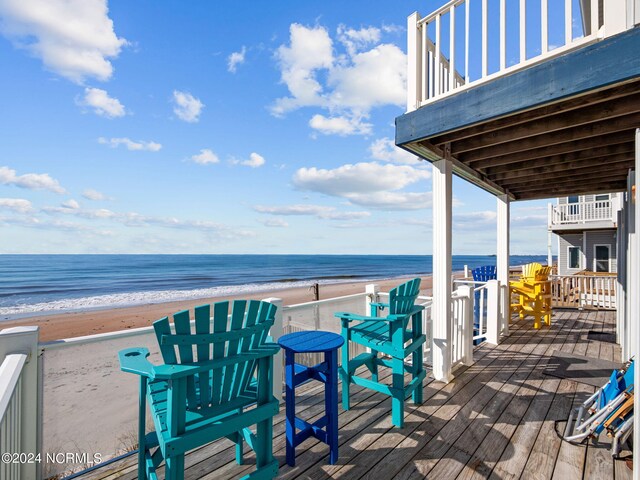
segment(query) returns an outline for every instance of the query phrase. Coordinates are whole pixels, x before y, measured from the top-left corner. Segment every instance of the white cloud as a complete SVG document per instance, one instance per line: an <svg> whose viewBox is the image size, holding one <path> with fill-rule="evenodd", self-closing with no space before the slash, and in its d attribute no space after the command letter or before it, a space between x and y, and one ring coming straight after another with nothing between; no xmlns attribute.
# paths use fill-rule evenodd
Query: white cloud
<svg viewBox="0 0 640 480"><path fill-rule="evenodd" d="M162 147L162 145L156 142L150 141L137 141L137 142L125 137L119 138L115 138L107 139L103 137L98 137L98 143L108 145L112 148L116 148L121 145L124 145L128 150L135 151L150 151L155 152L159 151Z"/></svg>
<svg viewBox="0 0 640 480"><path fill-rule="evenodd" d="M183 92L175 90L173 93L174 111L178 118L186 122L195 123L199 121L200 114L205 105L198 99L188 92Z"/></svg>
<svg viewBox="0 0 640 480"><path fill-rule="evenodd" d="M74 199L70 199L70 200L64 202L60 205L64 208L75 210L79 209L80 207L79 203L75 200Z"/></svg>
<svg viewBox="0 0 640 480"><path fill-rule="evenodd" d="M295 205L274 206L257 205L253 207L255 211L266 214L288 216L313 216L321 219L340 220L349 220L369 217L371 213L364 211L339 211L334 207L305 204L293 204Z"/></svg>
<svg viewBox="0 0 640 480"><path fill-rule="evenodd" d="M289 225L284 219L278 218L270 218L261 220L260 219L260 223L267 227L278 228L285 228L289 226Z"/></svg>
<svg viewBox="0 0 640 480"><path fill-rule="evenodd" d="M0 198L0 208L10 210L19 213L28 213L33 210L32 203L26 199L10 198Z"/></svg>
<svg viewBox="0 0 640 480"><path fill-rule="evenodd" d="M272 113L278 117L290 111L303 106L312 106L326 103L321 97L322 87L316 77L316 70L332 68L333 62L333 43L325 27L308 27L295 23L290 25L290 46L281 45L276 52L276 58L279 64L282 83L286 84L292 97L278 98L272 108Z"/></svg>
<svg viewBox="0 0 640 480"><path fill-rule="evenodd" d="M372 124L363 122L361 117L351 116L342 116L326 117L320 114L315 114L309 122L309 126L314 129L325 135L336 134L341 136L356 135L369 135L372 131Z"/></svg>
<svg viewBox="0 0 640 480"><path fill-rule="evenodd" d="M82 192L82 196L87 199L90 200L95 201L99 201L108 200L108 197L104 194L103 193L93 189L87 189Z"/></svg>
<svg viewBox="0 0 640 480"><path fill-rule="evenodd" d="M383 161L401 164L417 164L421 163L418 157L400 148L398 148L390 138L386 137L374 141L370 146L369 150L372 158Z"/></svg>
<svg viewBox="0 0 640 480"><path fill-rule="evenodd" d="M96 88L85 88L84 97L75 99L78 105L92 108L95 114L108 118L115 118L124 116L126 112L125 108L118 99L109 96L105 90Z"/></svg>
<svg viewBox="0 0 640 480"><path fill-rule="evenodd" d="M294 175L292 181L297 188L343 198L354 204L371 208L391 210L402 210L428 208L431 203L430 192L401 192L400 190L410 185L430 178L430 171L423 169L419 169L406 165L382 164L372 162L368 163L347 164L334 169L319 169L315 167L298 169Z"/></svg>
<svg viewBox="0 0 640 480"><path fill-rule="evenodd" d="M372 44L378 43L380 41L381 33L380 29L374 27L362 28L358 30L346 27L343 23L337 27L337 38L345 47L350 55L354 55L358 51Z"/></svg>
<svg viewBox="0 0 640 480"><path fill-rule="evenodd" d="M117 36L114 30L113 21L108 17L107 0L1 0L0 5L0 32L12 41L16 47L27 50L34 56L41 59L46 68L77 83L81 83L87 78L93 78L104 81L112 77L113 67L110 61L118 56L126 40Z"/></svg>
<svg viewBox="0 0 640 480"><path fill-rule="evenodd" d="M430 173L425 170L421 170L408 166L401 166L390 164L368 163L364 162L355 164L346 164L334 169L319 169L315 167L298 169L293 177L293 182L296 187L305 190L309 190L336 196L343 196L354 193L361 194L401 189L418 181L430 178Z"/></svg>
<svg viewBox="0 0 640 480"><path fill-rule="evenodd" d="M432 204L432 197L431 192L392 192L386 191L367 194L349 194L346 198L353 204L375 209L386 210L413 210L430 208Z"/></svg>
<svg viewBox="0 0 640 480"><path fill-rule="evenodd" d="M69 215L90 220L115 222L128 227L143 227L156 226L166 228L178 228L205 232L221 238L230 239L252 237L256 234L252 231L236 227L232 227L212 221L204 220L181 219L173 217L165 217L144 215L134 212L117 212L107 209L85 209L79 208L75 209L66 207L45 207L40 210L48 215Z"/></svg>
<svg viewBox="0 0 640 480"><path fill-rule="evenodd" d="M47 174L40 174L30 173L21 175L17 175L16 171L7 167L0 167L0 184L17 186L17 187L35 190L46 190L61 194L65 193L65 189L60 186L59 182L51 177Z"/></svg>
<svg viewBox="0 0 640 480"><path fill-rule="evenodd" d="M259 153L252 152L249 157L249 159L240 162L241 165L247 166L253 168L257 168L263 166L265 163L265 158L258 154Z"/></svg>
<svg viewBox="0 0 640 480"><path fill-rule="evenodd" d="M232 73L236 73L237 67L245 62L246 48L244 45L239 52L234 52L229 55L228 60L228 71Z"/></svg>
<svg viewBox="0 0 640 480"><path fill-rule="evenodd" d="M212 150L208 149L201 149L199 154L192 155L190 159L194 162L203 165L219 163L219 158Z"/></svg>
<svg viewBox="0 0 640 480"><path fill-rule="evenodd" d="M322 133L343 135L371 133L371 126L366 122L372 108L385 105L403 105L406 99L406 56L397 46L390 44L373 45L380 41L381 30L372 26L355 30L342 25L338 28L337 39L347 53L337 53L328 30L322 26L308 27L297 24L291 24L289 44L280 46L276 53L282 81L289 89L289 96L276 99L271 108L272 115L282 116L289 112L302 107L317 107L328 110L329 116L315 114L310 121L310 126Z"/></svg>

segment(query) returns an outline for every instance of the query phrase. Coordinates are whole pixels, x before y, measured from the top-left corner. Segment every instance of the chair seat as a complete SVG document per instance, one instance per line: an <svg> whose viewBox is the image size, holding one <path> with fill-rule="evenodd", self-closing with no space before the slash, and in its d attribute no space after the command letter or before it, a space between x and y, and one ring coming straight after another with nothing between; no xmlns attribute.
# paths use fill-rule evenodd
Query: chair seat
<svg viewBox="0 0 640 480"><path fill-rule="evenodd" d="M256 389L250 386L244 393L233 400L220 405L199 407L186 410L185 429L181 436L187 436L208 427L237 415L240 410L247 408L257 403ZM167 430L167 404L168 382L164 381L149 382L148 391L149 405L161 446L167 442L174 439ZM225 435L212 435L210 441L220 438ZM251 426L251 420L246 424ZM196 391L199 388L196 383Z"/></svg>
<svg viewBox="0 0 640 480"><path fill-rule="evenodd" d="M389 324L386 322L364 322L350 328L351 332L351 340L358 343L361 341L366 344L381 345L379 346L389 345L391 341L389 333ZM404 341L405 343L413 339L413 334L411 330L404 330Z"/></svg>

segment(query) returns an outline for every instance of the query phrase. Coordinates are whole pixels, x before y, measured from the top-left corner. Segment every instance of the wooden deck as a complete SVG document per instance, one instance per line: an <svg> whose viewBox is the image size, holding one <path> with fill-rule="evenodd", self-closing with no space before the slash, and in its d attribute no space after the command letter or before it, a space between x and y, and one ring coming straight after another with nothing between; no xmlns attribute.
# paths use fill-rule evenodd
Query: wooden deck
<svg viewBox="0 0 640 480"><path fill-rule="evenodd" d="M298 448L295 469L285 465L284 410L274 420L274 452L280 463L280 478L321 479L325 478L368 479L470 479L475 478L508 479L631 479L631 472L622 460L612 461L605 436L600 445L575 446L560 440L555 431L555 423L566 420L572 406L582 402L595 388L586 385L541 374L555 349L620 362L620 348L614 344L586 339L589 330L611 332L615 331L615 312L593 311L555 311L551 327L534 331L529 321L514 323L509 337L498 347L480 346L475 349L475 365L458 369L454 381L446 385L428 378L424 390L424 404L417 407L408 402L405 428L399 429L391 426L390 401L388 397L352 386L352 409L347 412L340 410L340 462L333 466L327 464L328 447L311 438ZM252 470L255 457L248 453L245 466L235 465L233 443L222 440L191 452L185 459L187 480L236 478ZM297 414L306 418L316 419L323 414L323 396L319 387L311 383L298 389ZM81 480L136 479L135 456L80 476Z"/></svg>

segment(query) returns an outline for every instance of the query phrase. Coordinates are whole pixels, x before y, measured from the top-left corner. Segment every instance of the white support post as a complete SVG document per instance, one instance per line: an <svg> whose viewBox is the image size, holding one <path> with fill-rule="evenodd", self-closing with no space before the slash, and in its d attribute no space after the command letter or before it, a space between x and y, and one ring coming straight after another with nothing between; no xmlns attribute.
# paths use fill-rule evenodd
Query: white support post
<svg viewBox="0 0 640 480"><path fill-rule="evenodd" d="M468 285L462 285L457 288L457 292L460 297L466 297L465 305L466 307L463 316L462 354L462 364L469 366L473 364L473 346L474 324L474 299L473 288Z"/></svg>
<svg viewBox="0 0 640 480"><path fill-rule="evenodd" d="M490 280L487 282L486 299L487 304L486 323L487 327L486 334L486 341L491 344L498 345L501 331L502 329L502 319L500 305L501 292L499 280Z"/></svg>
<svg viewBox="0 0 640 480"><path fill-rule="evenodd" d="M637 233L634 233L635 240L631 245L631 250L634 254L634 261L637 263L632 263L630 272L634 279L633 286L633 290L630 290L629 297L631 297L634 307L631 312L631 323L637 324L637 316L640 311L640 267L637 262L640 257L640 244ZM640 225L640 208L637 208L640 195L640 129L637 129L635 135L635 191L633 197L629 203L634 205L634 232ZM640 458L640 428L635 427L633 437L633 454L635 458ZM634 345L634 354L640 353L640 336L636 325L634 333L630 338ZM633 471L633 480L640 480L640 462L634 462ZM635 368L634 383L640 382L640 369ZM636 396L634 402L634 407L636 411L640 408L640 397Z"/></svg>
<svg viewBox="0 0 640 480"><path fill-rule="evenodd" d="M371 303L379 303L379 285L375 284L367 284L365 288L366 295L365 300L365 311L364 315L368 315L375 316L371 310Z"/></svg>
<svg viewBox="0 0 640 480"><path fill-rule="evenodd" d="M591 0L590 3L590 34L594 35L598 33L599 27L599 0Z"/></svg>
<svg viewBox="0 0 640 480"><path fill-rule="evenodd" d="M603 2L604 14L604 35L607 37L611 36L626 30L627 28L627 4L626 0L607 0Z"/></svg>
<svg viewBox="0 0 640 480"><path fill-rule="evenodd" d="M432 324L433 332L433 373L436 380L447 382L451 381L453 377L451 373L452 321L451 299L452 289L451 285L452 265L452 164L450 160L442 159L433 163L433 207L433 290Z"/></svg>
<svg viewBox="0 0 640 480"><path fill-rule="evenodd" d="M283 300L280 298L271 297L262 300L271 303L277 307L274 324L269 332L273 342L276 343L284 333L283 322ZM283 362L282 353L281 351L273 357L273 395L279 402L282 398L283 386Z"/></svg>
<svg viewBox="0 0 640 480"><path fill-rule="evenodd" d="M504 194L497 196L497 256L496 261L497 279L504 288L500 289L502 293L500 301L499 315L500 315L503 333L508 335L508 329L510 312L509 283L509 254L510 232L510 201L508 195Z"/></svg>
<svg viewBox="0 0 640 480"><path fill-rule="evenodd" d="M21 453L38 455L42 453L42 370L38 345L39 329L35 326L6 328L0 332L0 364L8 354L23 353L29 355L22 371L22 384L20 425L15 428L21 435ZM20 473L19 478L30 479L42 479L41 462L29 463L24 461L20 466Z"/></svg>
<svg viewBox="0 0 640 480"><path fill-rule="evenodd" d="M547 265L551 267L552 265L553 267L552 245L552 235L553 235L551 230L548 230L548 235L547 256Z"/></svg>
<svg viewBox="0 0 640 480"><path fill-rule="evenodd" d="M408 42L407 47L407 112L411 112L419 108L421 102L422 78L422 53L421 36L418 27L418 23L420 19L419 13L415 12L407 18L407 38Z"/></svg>
<svg viewBox="0 0 640 480"><path fill-rule="evenodd" d="M467 266L465 263L464 268L464 279L468 279L471 278L470 275L468 264Z"/></svg>

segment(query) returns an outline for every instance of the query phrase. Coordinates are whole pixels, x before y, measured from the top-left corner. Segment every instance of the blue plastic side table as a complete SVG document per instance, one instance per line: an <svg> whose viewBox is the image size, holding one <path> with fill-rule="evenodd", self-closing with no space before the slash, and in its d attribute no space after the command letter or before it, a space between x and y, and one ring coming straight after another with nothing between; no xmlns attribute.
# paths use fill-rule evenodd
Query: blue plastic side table
<svg viewBox="0 0 640 480"><path fill-rule="evenodd" d="M307 439L313 437L330 446L330 464L335 464L338 459L338 429L337 354L338 350L344 343L342 336L334 333L322 331L305 331L284 335L277 341L283 349L285 354L286 412L286 457L287 465L295 466L295 447ZM311 379L319 381L325 384L325 416L312 423L303 420L295 416L295 388L301 384ZM325 360L319 364L309 367L295 363L295 353L324 353Z"/></svg>

